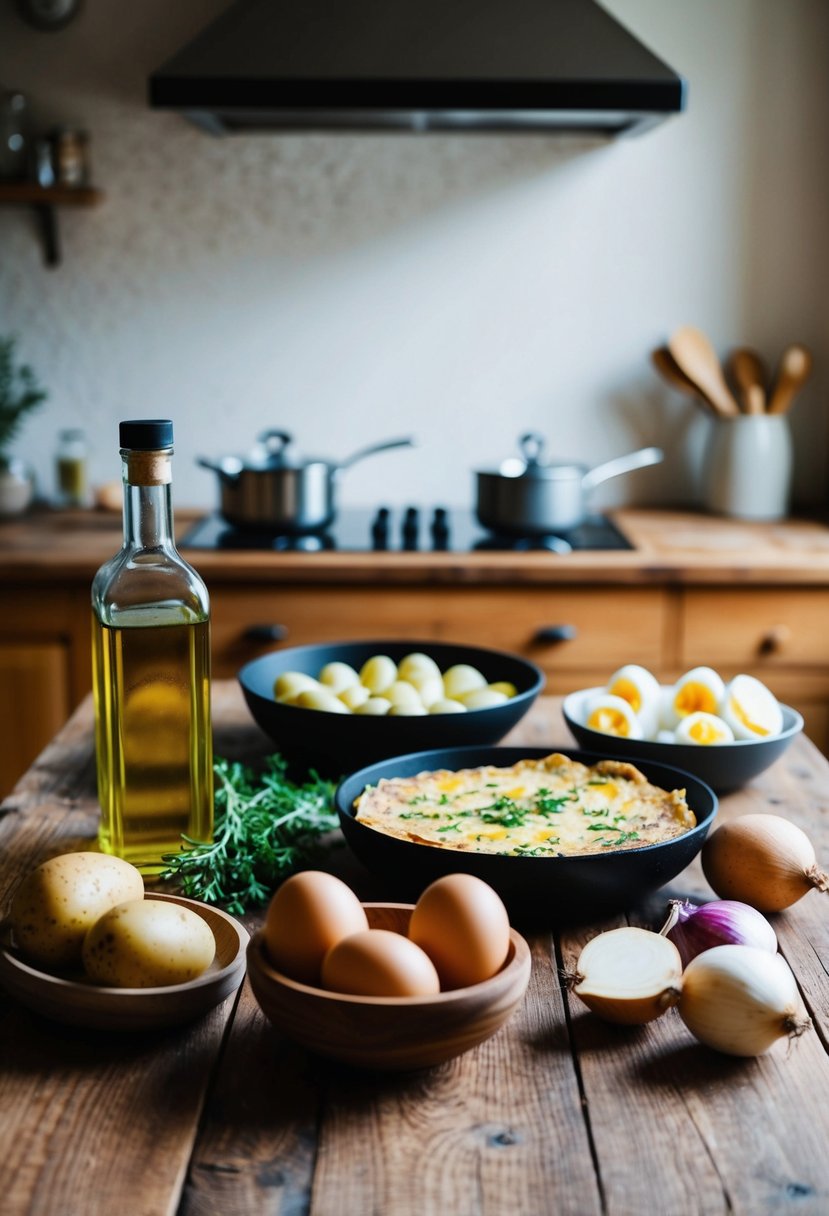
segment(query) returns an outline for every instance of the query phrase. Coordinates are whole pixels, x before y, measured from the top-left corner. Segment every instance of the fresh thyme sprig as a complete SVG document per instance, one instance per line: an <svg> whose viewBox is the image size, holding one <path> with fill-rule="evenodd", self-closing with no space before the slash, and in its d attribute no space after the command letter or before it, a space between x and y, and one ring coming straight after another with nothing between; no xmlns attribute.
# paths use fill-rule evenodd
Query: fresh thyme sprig
<svg viewBox="0 0 829 1216"><path fill-rule="evenodd" d="M215 757L214 768L216 779L214 840L208 844L183 836L183 851L162 857L166 868L159 878L177 881L183 895L225 907L229 912L240 914L267 901L280 880L324 850L323 835L339 826L333 806L334 785L312 772L302 785L286 778L287 761L277 754L266 757L261 774L238 762Z"/></svg>

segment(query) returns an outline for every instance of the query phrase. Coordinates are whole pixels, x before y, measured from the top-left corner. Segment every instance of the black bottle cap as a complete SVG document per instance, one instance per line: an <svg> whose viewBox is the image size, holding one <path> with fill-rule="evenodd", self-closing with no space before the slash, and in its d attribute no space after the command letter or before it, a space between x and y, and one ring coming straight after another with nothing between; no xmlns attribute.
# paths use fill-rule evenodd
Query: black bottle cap
<svg viewBox="0 0 829 1216"><path fill-rule="evenodd" d="M135 450L154 450L171 447L173 443L173 424L171 420L164 419L121 421L119 429L120 447Z"/></svg>

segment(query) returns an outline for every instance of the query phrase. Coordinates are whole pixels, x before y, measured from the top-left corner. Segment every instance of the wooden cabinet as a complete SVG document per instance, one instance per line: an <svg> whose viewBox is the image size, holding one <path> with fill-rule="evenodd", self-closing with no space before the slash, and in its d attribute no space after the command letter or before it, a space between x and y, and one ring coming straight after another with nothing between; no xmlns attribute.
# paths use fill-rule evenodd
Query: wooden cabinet
<svg viewBox="0 0 829 1216"><path fill-rule="evenodd" d="M88 593L80 597L76 591L42 588L9 590L0 599L0 797L5 796L20 776L49 742L90 687Z"/></svg>
<svg viewBox="0 0 829 1216"><path fill-rule="evenodd" d="M263 588L254 585L211 592L213 623L213 664L216 677L233 676L243 663L273 648L325 641L375 638L452 641L515 652L536 662L546 673L550 692L564 693L587 683L602 682L621 661L637 661L658 671L663 665L665 641L668 630L668 595L659 588L481 587L367 586Z"/></svg>

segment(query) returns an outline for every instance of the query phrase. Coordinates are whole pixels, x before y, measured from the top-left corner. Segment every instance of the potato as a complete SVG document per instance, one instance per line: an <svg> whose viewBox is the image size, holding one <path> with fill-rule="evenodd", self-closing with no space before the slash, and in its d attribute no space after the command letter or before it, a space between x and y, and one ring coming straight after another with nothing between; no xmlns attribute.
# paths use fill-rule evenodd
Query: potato
<svg viewBox="0 0 829 1216"><path fill-rule="evenodd" d="M293 702L302 692L316 690L321 687L320 682L313 677L302 672L289 671L280 674L276 679L274 685L274 695L276 700L280 702Z"/></svg>
<svg viewBox="0 0 829 1216"><path fill-rule="evenodd" d="M397 666L390 657L385 655L375 655L365 662L360 671L360 681L369 689L374 697L385 693L397 679Z"/></svg>
<svg viewBox="0 0 829 1216"><path fill-rule="evenodd" d="M426 676L441 679L441 673L438 664L429 656L420 652L414 652L401 659L398 672L399 679L415 683L416 678L422 678Z"/></svg>
<svg viewBox="0 0 829 1216"><path fill-rule="evenodd" d="M467 664L458 664L449 668L443 675L443 684L446 696L450 698L457 698L462 694L486 686L487 682L483 675L475 668Z"/></svg>
<svg viewBox="0 0 829 1216"><path fill-rule="evenodd" d="M388 712L388 716L426 716L429 712L418 699L417 702L392 704Z"/></svg>
<svg viewBox="0 0 829 1216"><path fill-rule="evenodd" d="M373 696L356 707L355 714L365 716L387 716L391 708L391 703L387 698L380 696Z"/></svg>
<svg viewBox="0 0 829 1216"><path fill-rule="evenodd" d="M298 707L334 713L350 713L349 709L337 695L329 688L318 686L318 688L300 692L293 703Z"/></svg>
<svg viewBox="0 0 829 1216"><path fill-rule="evenodd" d="M347 663L339 661L332 661L324 666L318 675L321 683L332 690L335 694L339 694L347 688L359 684L359 676L356 670Z"/></svg>
<svg viewBox="0 0 829 1216"><path fill-rule="evenodd" d="M87 975L97 984L123 988L141 988L167 986L187 982L204 973L213 961L216 945L213 933L206 921L194 911L173 902L146 899L123 902L105 912L88 931L83 944L82 961Z"/></svg>
<svg viewBox="0 0 829 1216"><path fill-rule="evenodd" d="M441 699L433 702L429 707L428 712L431 714L450 714L463 713L467 712L466 707L459 700Z"/></svg>
<svg viewBox="0 0 829 1216"><path fill-rule="evenodd" d="M416 689L424 706L430 708L432 704L439 700L443 700L445 696L441 675L435 676L427 674L417 674L410 676L409 681Z"/></svg>
<svg viewBox="0 0 829 1216"><path fill-rule="evenodd" d="M358 683L345 688L339 695L339 699L352 711L357 711L362 704L370 699L371 695L369 691L364 685Z"/></svg>
<svg viewBox="0 0 829 1216"><path fill-rule="evenodd" d="M457 700L469 710L488 708L506 703L509 699L506 694L489 687L473 689L458 696Z"/></svg>
<svg viewBox="0 0 829 1216"><path fill-rule="evenodd" d="M392 707L424 707L418 690L409 682L402 680L398 680L383 694L391 703Z"/></svg>
<svg viewBox="0 0 829 1216"><path fill-rule="evenodd" d="M32 962L48 968L62 968L80 964L84 937L92 925L110 908L126 900L142 900L144 893L143 880L138 870L126 861L105 854L78 852L58 856L45 861L24 878L13 899L10 916L15 941L22 954Z"/></svg>

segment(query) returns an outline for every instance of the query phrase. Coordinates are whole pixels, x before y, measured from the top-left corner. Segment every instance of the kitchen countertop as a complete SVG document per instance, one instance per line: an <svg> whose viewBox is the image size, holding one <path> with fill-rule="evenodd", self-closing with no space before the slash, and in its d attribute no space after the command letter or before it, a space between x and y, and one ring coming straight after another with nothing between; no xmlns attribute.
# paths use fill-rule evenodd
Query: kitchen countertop
<svg viewBox="0 0 829 1216"><path fill-rule="evenodd" d="M829 526L819 519L795 519L774 523L750 523L687 511L624 508L608 514L634 546L631 550L579 551L563 556L544 552L327 552L315 553L182 550L209 584L293 580L311 583L363 582L461 584L517 582L541 584L577 583L747 583L829 585ZM102 511L63 512L42 510L17 520L0 522L0 577L51 583L55 578L88 582L100 564L117 550L121 542L121 517ZM199 516L198 511L176 511L176 529L181 536Z"/></svg>
<svg viewBox="0 0 829 1216"><path fill-rule="evenodd" d="M159 1216L163 1213L292 1213L403 1216L497 1213L567 1216L778 1212L817 1215L829 1211L829 1055L829 923L824 896L813 893L773 920L781 949L797 976L815 1026L795 1042L756 1060L722 1056L695 1043L674 1011L643 1028L609 1027L594 1017L559 982L560 967L573 964L584 941L601 929L627 922L654 927L662 923L668 897L712 898L697 862L640 910L580 931L532 932L533 972L524 1005L495 1037L454 1061L419 1073L378 1075L328 1065L287 1042L264 1020L248 987L188 1028L122 1037L61 1027L31 1015L6 997L0 1004L0 1161L4 1216ZM21 875L48 855L88 846L98 828L89 697L0 808L0 906L5 907ZM748 787L721 799L720 817L781 809L809 833L824 864L829 856L829 763L806 738L799 738L784 757ZM222 755L254 760L268 748L232 681L214 685L215 749ZM508 742L566 747L570 744L556 699L542 697ZM395 899L394 875L371 879L344 850L332 853L330 865L368 899Z"/></svg>

